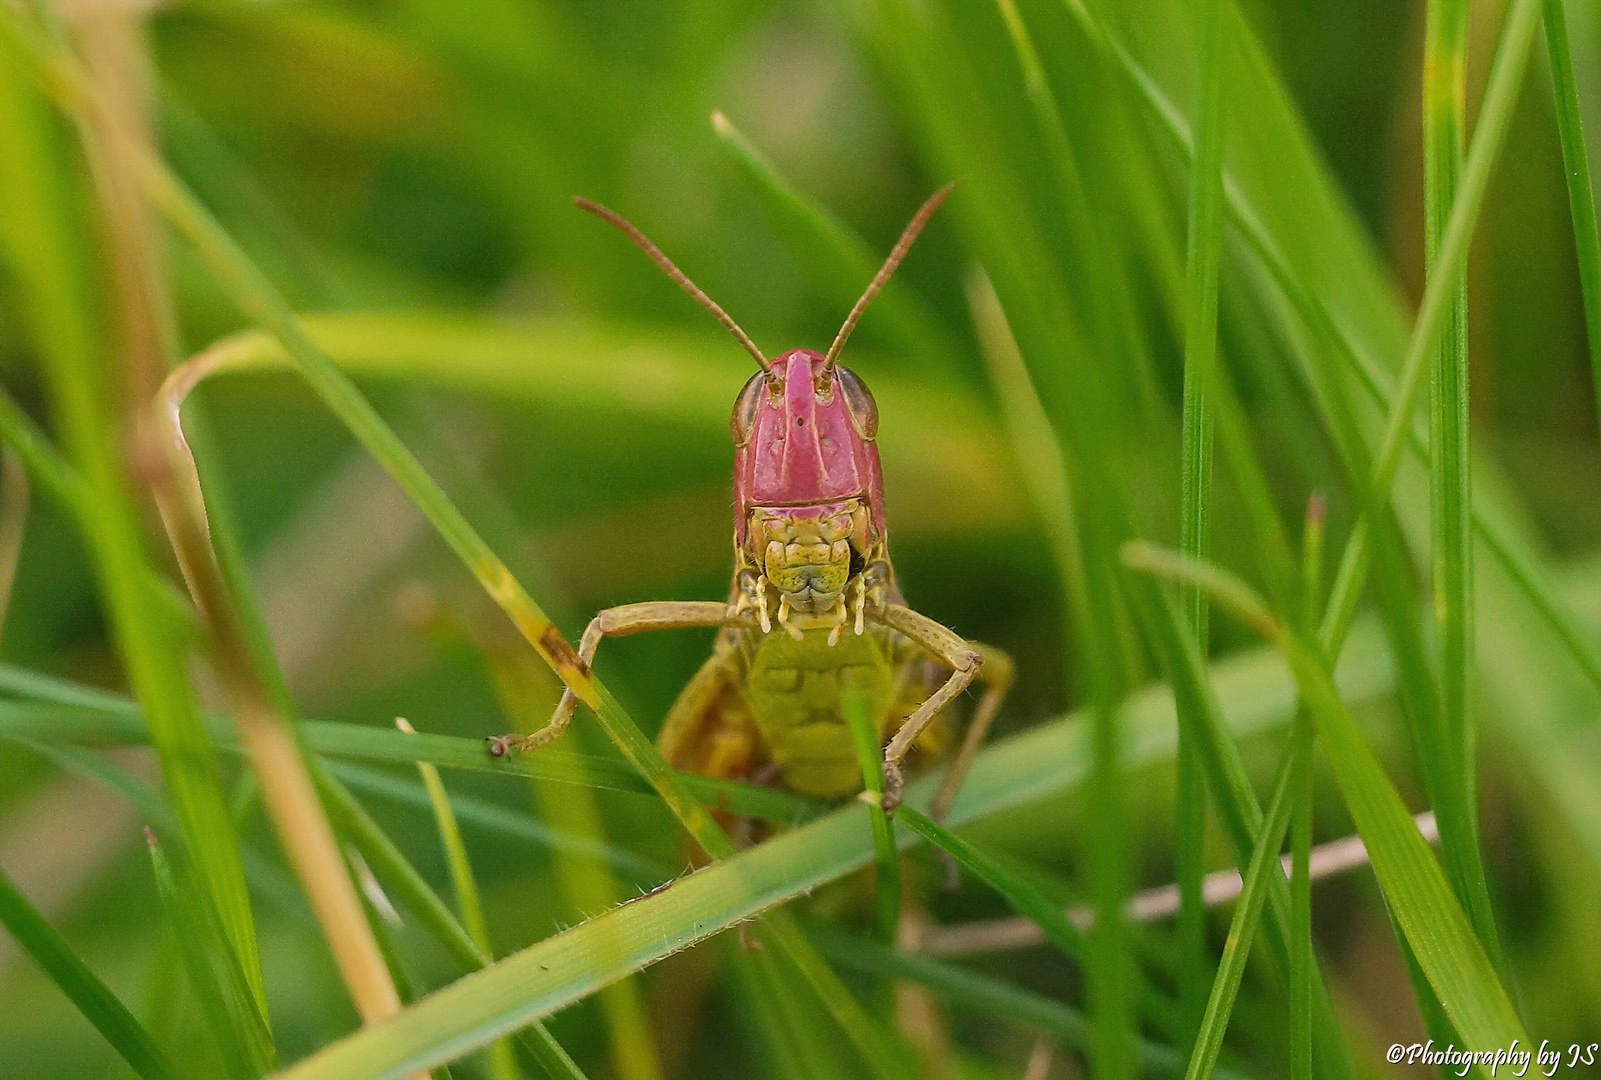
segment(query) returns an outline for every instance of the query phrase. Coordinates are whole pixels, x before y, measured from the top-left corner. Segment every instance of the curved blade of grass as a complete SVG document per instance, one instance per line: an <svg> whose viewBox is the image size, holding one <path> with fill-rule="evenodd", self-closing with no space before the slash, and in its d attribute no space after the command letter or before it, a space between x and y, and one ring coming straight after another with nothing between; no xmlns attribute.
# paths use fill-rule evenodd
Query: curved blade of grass
<svg viewBox="0 0 1601 1080"><path fill-rule="evenodd" d="M1235 740L1229 734L1205 663L1173 597L1151 583L1151 587L1133 592L1137 610L1179 700L1191 703L1185 714L1196 722L1195 736L1222 825L1239 865L1247 865L1261 836L1264 816ZM1309 992L1304 1020L1309 1021L1320 1068L1332 1075L1348 1075L1350 1070L1321 973L1313 962L1301 973ZM1295 957L1298 932L1288 885L1281 870L1270 868L1268 886L1270 946L1292 989L1296 982Z"/></svg>
<svg viewBox="0 0 1601 1080"><path fill-rule="evenodd" d="M1396 791L1358 729L1316 653L1283 626L1250 587L1221 569L1142 542L1125 546L1125 561L1132 567L1204 587L1215 602L1263 633L1283 651L1309 708L1318 719L1318 733L1390 907L1429 982L1464 1043L1474 1049L1510 1046L1514 1039L1527 1041L1515 1012L1465 914ZM1477 1065L1488 1076L1488 1062Z"/></svg>
<svg viewBox="0 0 1601 1080"><path fill-rule="evenodd" d="M0 871L0 919L15 941L33 957L52 981L66 995L142 1080L172 1080L175 1075L155 1042L122 1003L89 968L55 930L15 887L11 880Z"/></svg>
<svg viewBox="0 0 1601 1080"><path fill-rule="evenodd" d="M1167 597L1136 588L1132 597L1133 607L1154 643L1176 693L1181 733L1187 722L1202 724L1193 737L1211 781L1225 828L1241 865L1247 863L1263 818L1238 751L1226 730L1199 647L1182 626L1180 613L1167 604ZM994 296L979 282L969 289L970 305L1020 461L1024 463L1024 477L1045 521L1047 535L1058 550L1074 545L1070 495L1052 448L1053 434ZM1319 972L1311 970L1314 985L1313 1003L1324 1065L1335 1075L1348 1072ZM1289 916L1285 884L1276 874L1272 882L1272 941L1283 962L1289 953ZM1198 1029L1204 998L1193 1015L1193 1026ZM1160 612L1153 609L1152 601L1162 604Z"/></svg>
<svg viewBox="0 0 1601 1080"><path fill-rule="evenodd" d="M1582 124L1582 114L1574 71L1563 0L1545 0L1544 19L1559 136L1566 178L1592 369L1593 386L1597 399L1598 415L1601 415L1601 236L1598 231L1595 203Z"/></svg>

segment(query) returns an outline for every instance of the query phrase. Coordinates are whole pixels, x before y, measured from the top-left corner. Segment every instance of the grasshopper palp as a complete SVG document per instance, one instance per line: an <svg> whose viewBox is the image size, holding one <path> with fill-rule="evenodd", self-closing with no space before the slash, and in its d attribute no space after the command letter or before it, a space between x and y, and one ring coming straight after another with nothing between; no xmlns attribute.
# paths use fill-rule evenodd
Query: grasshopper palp
<svg viewBox="0 0 1601 1080"><path fill-rule="evenodd" d="M867 306L896 269L923 226L952 190L949 185L925 201L845 321L826 355L800 348L769 361L739 326L630 223L608 209L582 199L577 204L618 227L733 334L760 366L736 399L730 423L735 448L735 564L729 601L647 602L608 609L595 616L582 637L578 655L591 663L601 638L671 628L713 627L719 630L712 656L684 688L667 716L657 745L673 766L723 778L749 779L771 777L797 793L826 799L859 791L862 777L842 702L848 692L868 700L884 746L885 808L892 811L903 799L902 764L915 748L937 749L943 738L935 722L944 708L977 678L986 688L933 802L934 815L944 815L1012 680L1013 663L1000 651L971 643L905 605L888 552L875 401L862 379L837 363L839 353ZM491 740L492 753L527 752L547 744L564 730L578 702L569 690L546 727L531 735ZM941 681L934 664L950 670Z"/></svg>

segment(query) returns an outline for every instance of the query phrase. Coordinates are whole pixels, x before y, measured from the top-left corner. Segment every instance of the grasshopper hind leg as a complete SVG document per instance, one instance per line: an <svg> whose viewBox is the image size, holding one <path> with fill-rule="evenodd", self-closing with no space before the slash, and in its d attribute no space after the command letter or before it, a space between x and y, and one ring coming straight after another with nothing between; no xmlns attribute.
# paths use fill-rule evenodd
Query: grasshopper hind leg
<svg viewBox="0 0 1601 1080"><path fill-rule="evenodd" d="M754 725L737 692L736 683L738 673L734 651L720 646L693 676L668 711L656 743L664 759L675 768L721 779L746 779L753 769L760 741Z"/></svg>
<svg viewBox="0 0 1601 1080"><path fill-rule="evenodd" d="M675 768L714 778L763 783L772 780L771 764L766 762L761 737L738 689L739 672L736 650L720 641L717 650L695 674L669 710L656 743L664 759ZM756 843L760 826L755 819L739 817L714 807L711 812L742 849Z"/></svg>

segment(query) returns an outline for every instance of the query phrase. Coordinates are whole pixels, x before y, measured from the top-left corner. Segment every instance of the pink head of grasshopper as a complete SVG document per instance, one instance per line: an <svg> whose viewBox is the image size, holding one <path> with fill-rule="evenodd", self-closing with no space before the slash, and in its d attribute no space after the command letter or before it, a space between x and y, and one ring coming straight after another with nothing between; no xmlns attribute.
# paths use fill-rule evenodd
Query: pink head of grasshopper
<svg viewBox="0 0 1601 1080"><path fill-rule="evenodd" d="M826 355L801 348L769 361L738 325L629 222L607 209L582 198L576 204L617 226L735 336L761 367L740 392L730 420L735 452L736 606L755 609L763 631L771 631L771 604L776 598L779 624L798 639L805 628L831 626L834 642L851 616L847 604L853 601L855 633L862 633L865 604L897 600L887 554L881 469L875 441L878 424L877 407L863 380L837 363L838 355L863 312L891 276L926 223L952 190L953 184L933 194L918 211L844 323Z"/></svg>

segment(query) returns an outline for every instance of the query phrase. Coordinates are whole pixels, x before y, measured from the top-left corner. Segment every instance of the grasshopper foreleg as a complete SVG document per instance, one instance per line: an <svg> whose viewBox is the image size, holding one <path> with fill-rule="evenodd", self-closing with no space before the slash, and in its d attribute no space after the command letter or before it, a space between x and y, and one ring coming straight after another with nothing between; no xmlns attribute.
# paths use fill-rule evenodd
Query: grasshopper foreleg
<svg viewBox="0 0 1601 1080"><path fill-rule="evenodd" d="M920 734L950 701L960 694L977 675L983 663L983 657L964 640L942 625L904 606L890 604L876 612L877 619L927 650L952 669L952 674L902 725L887 745L884 758L885 784L884 809L891 811L898 807L903 798L904 782L901 769L902 762Z"/></svg>
<svg viewBox="0 0 1601 1080"><path fill-rule="evenodd" d="M1004 652L987 646L967 642L946 627L902 605L884 605L874 617L922 647L953 669L950 678L903 723L885 749L886 790L884 808L891 811L901 803L904 783L900 765L921 733L949 702L961 693L977 677L985 683L986 690L969 724L958 753L949 765L930 809L935 820L943 819L1014 678L1014 664Z"/></svg>
<svg viewBox="0 0 1601 1080"><path fill-rule="evenodd" d="M742 621L727 604L713 601L655 601L621 606L604 610L594 617L583 634L578 652L585 664L591 664L602 638L624 636L658 630L707 627L716 628ZM570 722L578 700L571 690L565 690L549 722L538 731L525 735L507 735L489 740L490 753L497 758L511 752L532 752L548 744L560 736Z"/></svg>
<svg viewBox="0 0 1601 1080"><path fill-rule="evenodd" d="M961 784L966 773L1014 680L1015 668L1011 658L1001 650L978 643L971 643L969 647L980 654L984 663L978 676L985 684L985 691L969 723L959 750L948 766L931 806L930 814L937 821L942 821Z"/></svg>

